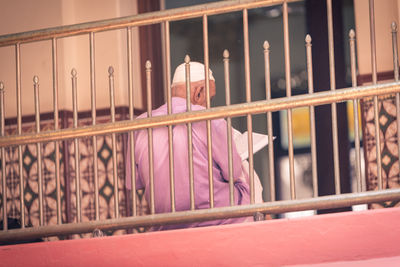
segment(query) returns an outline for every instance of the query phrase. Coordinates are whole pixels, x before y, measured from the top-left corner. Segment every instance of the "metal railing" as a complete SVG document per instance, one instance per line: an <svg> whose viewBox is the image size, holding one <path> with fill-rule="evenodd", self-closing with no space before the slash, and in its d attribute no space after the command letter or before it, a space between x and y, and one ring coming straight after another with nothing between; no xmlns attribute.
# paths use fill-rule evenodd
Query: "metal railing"
<svg viewBox="0 0 400 267"><path fill-rule="evenodd" d="M190 7L155 12L120 18L0 36L0 46L15 46L17 102L17 132L13 135L5 135L4 92L7 86L0 82L1 110L1 134L0 143L2 166L3 218L7 218L6 174L5 148L13 146L18 146L18 159L19 173L23 174L22 146L28 144L37 144L38 162L40 162L40 144L44 142L54 142L56 148L55 159L55 176L57 187L57 225L43 225L43 192L39 190L40 206L40 226L25 228L24 212L20 212L22 229L7 230L7 219L3 223L4 230L0 232L0 241L27 240L38 237L75 234L91 232L96 229L106 230L127 229L138 227L250 216L258 212L269 214L312 209L322 209L395 200L400 200L400 189L382 190L381 159L379 143L377 141L377 162L379 187L379 191L363 191L365 181L361 175L361 166L358 105L361 98L374 96L376 140L379 140L378 96L383 95L395 94L398 118L400 107L400 84L398 80L397 27L393 24L393 52L395 75L395 82L378 85L376 81L376 65L373 69L373 85L360 87L356 85L355 38L354 30L350 32L350 44L352 88L336 89L331 0L327 0L330 74L330 91L314 93L311 53L311 35L305 38L308 79L308 94L291 96L288 12L288 1L269 0L259 1L246 1L226 1ZM224 52L224 67L226 98L226 106L210 107L209 76L206 70L206 92L207 98L206 109L173 114L171 105L170 68L170 40L169 23L173 21L201 17L203 25L203 44L205 69L209 70L208 16L241 10L243 17L243 26L246 103L230 104L229 67L229 51ZM134 153L135 149L134 132L138 130L148 130L149 146L152 146L152 129L163 126L168 126L169 171L171 200L171 213L155 214L154 203L154 192L151 193L150 215L137 216L136 205L135 168L132 168L132 217L122 217L118 214L119 206L115 135L119 133L129 133L131 161L126 164L135 165ZM174 170L172 132L172 125L186 124L190 127L192 122L207 121L208 167L210 199L210 208L201 210L175 211ZM227 120L228 142L230 163L232 155L231 119L243 116L247 119L249 162L250 194L250 205L232 206L233 186L232 177L230 177L231 207L214 207L212 156L211 120L223 118ZM272 5L282 5L283 15L286 97L272 99L271 92L269 46L268 42L264 42L264 59L266 100L251 101L251 95L248 22L248 9L263 7ZM151 117L151 62L146 62L146 81L148 118L134 119L132 75L132 27L154 24L161 23L165 31L165 53L168 115ZM94 83L95 71L94 36L97 32L126 28L127 38L127 48L129 104L129 120L115 122L114 85L114 70L109 68L109 82L111 123L96 123L96 93ZM255 203L254 172L252 129L252 115L266 113L268 132L272 134L272 111L287 110L288 147L290 178L290 200L276 201L273 145L268 146L271 202ZM59 129L58 111L57 39L84 34L89 35L90 51L90 69L92 126L78 126L77 89L77 74L75 69L71 73L73 96L73 128ZM22 134L20 52L20 44L35 41L52 40L53 101L54 109L54 131L40 131L40 116L38 93L38 77L34 77L35 99L36 131L32 133ZM97 173L97 156L94 152L93 170L95 185L95 221L82 222L81 207L79 158L80 154L78 140L89 136L96 147L96 137L109 134L112 136L112 158L115 214L113 219L99 220L99 189ZM292 109L298 107L308 107L310 116L313 199L296 199L293 138ZM330 104L332 109L332 130L334 154L335 195L322 197L318 196L314 106ZM354 111L357 193L341 194L340 180L336 109L336 103L352 100ZM76 209L77 219L75 223L62 223L59 141L72 139L74 143L75 163ZM373 1L370 1L371 22L375 19ZM24 210L24 194L20 196L20 211ZM23 175L20 175L20 192L24 192ZM376 61L375 45L372 45L372 62ZM43 179L39 176L39 189L42 190ZM374 37L374 24L371 23L371 32ZM151 187L154 187L154 177L151 177ZM273 136L269 134L269 141L271 145ZM154 159L149 156L151 167ZM39 174L42 167L38 164ZM186 58L187 65L191 59Z"/></svg>

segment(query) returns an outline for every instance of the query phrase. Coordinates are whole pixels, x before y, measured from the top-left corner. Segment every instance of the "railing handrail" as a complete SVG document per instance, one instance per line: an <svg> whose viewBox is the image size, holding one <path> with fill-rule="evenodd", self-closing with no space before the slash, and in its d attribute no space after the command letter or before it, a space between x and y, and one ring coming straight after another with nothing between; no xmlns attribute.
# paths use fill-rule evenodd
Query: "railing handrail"
<svg viewBox="0 0 400 267"><path fill-rule="evenodd" d="M290 200L284 200L254 204L224 207L220 207L211 209L200 209L192 211L183 211L172 213L163 213L151 215L135 216L77 223L69 223L58 225L50 225L20 229L16 229L5 231L0 231L0 242L16 241L23 240L30 240L40 237L44 237L86 233L94 231L95 229L108 230L127 229L132 228L179 223L186 223L196 221L204 221L227 218L242 217L252 216L258 212L269 214L273 214L298 211L337 208L346 207L354 205L400 200L400 189L395 189L390 189L357 193L349 193L338 195L330 195L313 198Z"/></svg>
<svg viewBox="0 0 400 267"><path fill-rule="evenodd" d="M33 133L0 137L0 147L2 147L40 142L48 142L76 138L89 137L95 135L100 135L125 132L129 131L193 122L231 117L243 116L249 114L257 114L287 109L291 109L300 107L327 104L355 99L359 99L376 95L384 95L396 93L400 93L400 82L394 82L377 85L360 86L355 88L351 87L342 89L319 92L308 94L257 101L210 108L203 110L172 114L132 120L128 120L111 123L97 124L97 125L63 129L55 131L43 131L39 133Z"/></svg>
<svg viewBox="0 0 400 267"><path fill-rule="evenodd" d="M171 21L187 19L199 17L203 15L213 15L241 10L280 4L284 2L283 0L229 0L180 8L178 8L158 11L116 18L88 22L84 23L54 27L5 35L0 36L0 47L35 41L38 41L77 35L93 32L98 32L102 31L119 29L127 27L150 25L167 21ZM297 2L301 0L286 0L286 2Z"/></svg>

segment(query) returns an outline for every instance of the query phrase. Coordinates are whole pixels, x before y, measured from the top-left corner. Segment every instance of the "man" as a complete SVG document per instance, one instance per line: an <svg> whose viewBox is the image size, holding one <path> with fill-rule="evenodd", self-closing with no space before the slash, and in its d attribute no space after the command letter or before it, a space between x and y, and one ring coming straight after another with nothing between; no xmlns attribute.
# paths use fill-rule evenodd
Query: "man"
<svg viewBox="0 0 400 267"><path fill-rule="evenodd" d="M211 120L212 148L212 159L214 198L214 207L230 206L227 131L227 125L225 119ZM153 129L154 177L154 187L155 213L171 212L169 165L168 134L167 126ZM204 209L210 207L209 194L207 139L206 122L202 121L192 124L194 183L194 195L195 209ZM175 199L176 211L190 210L190 192L187 124L173 126L173 140L175 191ZM148 151L148 141L147 130L140 130L135 133L136 189L145 189L145 198L150 204L150 185ZM190 62L190 78L191 84L190 97L192 111L205 109L206 103L205 69L203 64L196 62ZM234 190L234 197L235 205L248 204L250 196L248 177L247 172L242 170L242 162L234 143L232 147ZM185 62L175 70L171 88L172 96L172 113L179 113L187 111L186 102ZM177 225L171 225L156 227L152 230L161 230L244 222L247 218L226 219ZM210 69L209 78L210 98L216 94L215 80ZM167 115L167 105L165 104L152 112L152 116ZM131 170L127 163L127 180L130 180ZM148 116L146 112L137 118L144 118ZM127 162L130 162L130 156L128 152Z"/></svg>

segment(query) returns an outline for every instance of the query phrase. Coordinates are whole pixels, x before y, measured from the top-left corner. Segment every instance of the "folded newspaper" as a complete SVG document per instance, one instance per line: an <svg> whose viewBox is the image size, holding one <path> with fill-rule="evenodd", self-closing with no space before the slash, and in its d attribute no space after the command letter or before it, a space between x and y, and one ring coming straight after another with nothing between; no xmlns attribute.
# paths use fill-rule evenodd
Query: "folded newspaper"
<svg viewBox="0 0 400 267"><path fill-rule="evenodd" d="M236 145L237 150L242 160L246 160L248 157L248 132L241 133L241 132L235 129L233 129L233 138ZM253 140L253 154L257 152L267 145L268 145L268 135L253 132L252 134Z"/></svg>

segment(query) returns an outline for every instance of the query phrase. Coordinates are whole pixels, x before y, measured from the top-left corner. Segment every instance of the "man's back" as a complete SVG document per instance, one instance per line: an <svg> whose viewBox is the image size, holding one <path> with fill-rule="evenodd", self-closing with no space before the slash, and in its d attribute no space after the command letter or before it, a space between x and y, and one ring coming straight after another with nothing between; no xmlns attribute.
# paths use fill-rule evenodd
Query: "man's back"
<svg viewBox="0 0 400 267"><path fill-rule="evenodd" d="M226 122L222 119L212 121L212 140L214 207L229 206L229 182L227 136ZM171 212L169 165L168 136L168 127L153 129L154 176L155 208L156 213ZM194 182L194 189L195 209L210 208L209 193L207 140L206 122L192 123ZM174 125L173 131L174 166L175 182L175 203L177 211L190 210L189 162L188 155L187 125ZM135 133L135 156L137 171L137 189L145 188L145 196L149 204L150 194L149 190L150 186L147 130L142 130ZM246 173L242 173L241 160L233 144L233 170L235 204L249 204L249 188ZM197 223L186 225L161 227L160 229L190 227L238 222L243 221L243 218ZM186 111L186 102L184 98L173 97L173 113L178 113ZM152 116L166 115L166 104L152 112ZM192 105L192 110L199 110L204 108L200 106ZM148 114L143 114L139 117L146 117Z"/></svg>

